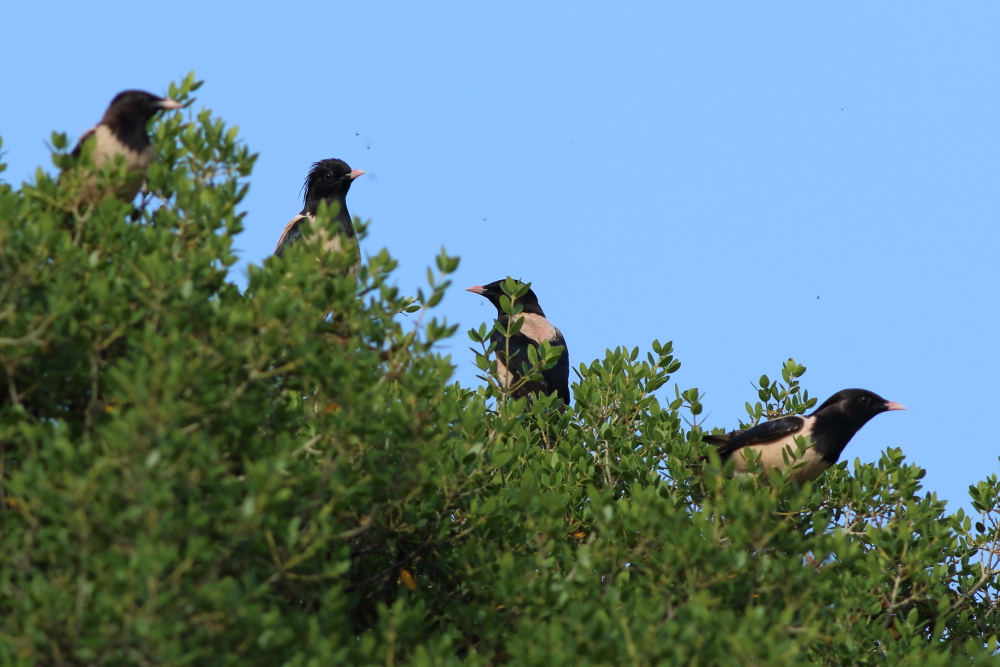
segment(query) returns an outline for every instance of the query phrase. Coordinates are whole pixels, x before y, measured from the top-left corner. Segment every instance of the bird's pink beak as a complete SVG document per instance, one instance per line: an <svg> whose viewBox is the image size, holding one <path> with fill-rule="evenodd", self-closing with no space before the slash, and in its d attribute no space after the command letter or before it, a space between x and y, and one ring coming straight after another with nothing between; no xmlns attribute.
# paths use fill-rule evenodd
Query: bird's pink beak
<svg viewBox="0 0 1000 667"><path fill-rule="evenodd" d="M173 110L178 109L182 107L181 103L172 99L163 99L159 104L163 110Z"/></svg>
<svg viewBox="0 0 1000 667"><path fill-rule="evenodd" d="M890 411L895 410L907 410L906 407L898 403L890 401L886 403L886 409Z"/></svg>
<svg viewBox="0 0 1000 667"><path fill-rule="evenodd" d="M353 170L350 172L350 176L351 180L353 180L365 174L366 172L362 170Z"/></svg>
<svg viewBox="0 0 1000 667"><path fill-rule="evenodd" d="M483 294L485 290L484 290L483 286L474 286L467 288L466 291L482 295Z"/></svg>

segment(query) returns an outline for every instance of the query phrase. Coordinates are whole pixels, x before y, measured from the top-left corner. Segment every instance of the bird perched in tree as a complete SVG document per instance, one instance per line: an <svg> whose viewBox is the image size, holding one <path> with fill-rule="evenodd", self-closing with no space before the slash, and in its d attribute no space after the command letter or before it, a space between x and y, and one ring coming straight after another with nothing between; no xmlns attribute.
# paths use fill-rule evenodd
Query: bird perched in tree
<svg viewBox="0 0 1000 667"><path fill-rule="evenodd" d="M115 185L111 193L123 201L132 201L141 188L148 167L154 157L154 150L147 132L147 124L154 115L162 110L173 110L182 107L181 103L171 99L161 98L144 91L128 90L116 95L98 124L84 133L72 152L73 157L80 157L86 144L91 145L89 156L95 168L99 170L120 156L126 166L128 175L125 181ZM103 198L107 193L98 190L96 174L86 176L82 188L84 202L93 203Z"/></svg>
<svg viewBox="0 0 1000 667"><path fill-rule="evenodd" d="M900 404L886 400L873 392L861 389L845 389L833 395L808 416L788 416L759 424L746 430L717 435L703 434L702 441L716 446L723 462L735 454L735 469L737 474L746 474L747 461L740 451L750 448L758 453L762 470L785 467L783 451L789 449L791 453L797 452L795 437L804 437L813 444L796 463L801 465L792 471L793 478L802 483L816 479L826 469L837 462L842 452L853 437L870 419L882 412L907 409Z"/></svg>
<svg viewBox="0 0 1000 667"><path fill-rule="evenodd" d="M508 340L495 326L490 339L495 344L499 378L502 386L512 387L525 376L524 367L528 365L528 347L538 348L541 341L546 341L552 346L561 346L563 349L557 363L551 368L541 371L542 381L527 381L511 393L516 398L542 393L547 395L555 392L565 405L570 402L568 349L562 333L549 322L539 304L535 293L529 288L526 294L515 299L515 303L523 307L523 311L515 317L523 320L520 330ZM505 281L496 281L485 285L466 288L470 292L484 296L497 308L499 329L507 330L510 318L501 308L500 299L504 294L501 286Z"/></svg>
<svg viewBox="0 0 1000 667"><path fill-rule="evenodd" d="M287 246L302 237L301 223L307 219L311 222L315 222L315 218L320 202L326 201L330 207L337 206L335 221L338 227L333 230L321 229L319 232L324 240L323 247L328 251L342 251L341 235L357 248L358 244L351 218L346 202L346 196L354 180L367 172L360 170L353 170L344 160L334 159L326 159L313 164L304 184L304 205L301 213L293 218L285 227L275 247L274 254L279 257ZM351 270L356 273L360 265L360 259Z"/></svg>

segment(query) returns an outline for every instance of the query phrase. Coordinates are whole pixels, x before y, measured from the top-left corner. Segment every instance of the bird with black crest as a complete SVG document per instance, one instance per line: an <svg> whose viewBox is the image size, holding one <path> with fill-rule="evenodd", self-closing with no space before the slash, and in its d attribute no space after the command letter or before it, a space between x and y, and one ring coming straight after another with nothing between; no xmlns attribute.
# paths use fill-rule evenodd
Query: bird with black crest
<svg viewBox="0 0 1000 667"><path fill-rule="evenodd" d="M314 163L306 178L304 186L304 205L302 211L285 226L274 250L275 256L281 256L285 248L303 237L302 223L307 220L314 224L321 201L329 206L336 209L333 229L322 228L316 232L320 235L325 250L339 252L344 250L342 237L357 250L358 244L355 231L346 201L347 194L354 180L367 172L360 170L353 170L345 161L338 159L326 159ZM351 274L356 274L360 267L360 254L359 259L351 269Z"/></svg>
<svg viewBox="0 0 1000 667"><path fill-rule="evenodd" d="M108 191L99 188L96 173L82 174L81 204L94 204L110 194L123 201L132 201L141 189L148 168L156 155L147 130L148 123L158 112L179 109L183 105L172 99L162 98L147 92L138 90L126 90L115 96L98 124L83 134L71 154L79 159L85 147L89 147L89 157L94 169L99 170L121 159L125 166L127 175L124 181L117 183ZM61 173L60 182L65 183L69 169L78 169L77 164Z"/></svg>
<svg viewBox="0 0 1000 667"><path fill-rule="evenodd" d="M502 386L513 388L510 395L517 398L539 394L548 395L555 392L566 406L570 402L568 348L561 332L549 322L540 306L536 295L529 286L524 294L512 300L523 308L522 312L514 317L521 320L520 330L508 339L502 331L508 331L512 318L502 309L501 298L506 295L503 290L504 280L499 280L485 285L469 287L467 291L483 296L497 308L497 320L491 335L491 341L495 346L499 380ZM546 341L553 347L558 346L562 348L558 361L550 368L541 371L541 380L525 380L530 368L528 353L529 346L538 349L542 341Z"/></svg>
<svg viewBox="0 0 1000 667"><path fill-rule="evenodd" d="M875 416L887 411L906 410L904 406L887 400L870 391L861 389L845 389L834 394L808 416L791 415L762 423L745 430L721 434L702 434L702 441L717 446L719 455L723 462L733 457L736 475L747 474L748 462L744 452L752 449L758 454L761 471L786 467L786 453L797 453L796 438L801 437L813 443L796 462L790 473L792 478L801 483L814 480L828 468L836 463L846 446L860 429Z"/></svg>

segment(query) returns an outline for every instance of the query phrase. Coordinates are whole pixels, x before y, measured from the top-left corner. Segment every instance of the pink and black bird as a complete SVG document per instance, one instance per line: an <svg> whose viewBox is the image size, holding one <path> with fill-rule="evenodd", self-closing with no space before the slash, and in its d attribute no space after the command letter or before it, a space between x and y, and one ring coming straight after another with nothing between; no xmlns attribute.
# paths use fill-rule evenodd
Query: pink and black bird
<svg viewBox="0 0 1000 667"><path fill-rule="evenodd" d="M96 174L85 177L83 187L83 199L88 202L96 202L109 193L124 201L132 201L142 187L147 169L156 155L147 131L148 122L160 111L167 111L181 108L181 104L175 100L162 98L147 92L136 90L127 90L116 95L98 124L84 133L72 152L73 157L79 157L88 142L92 144L89 155L94 166L98 171L107 164L112 163L120 156L126 167L128 175L124 182L117 184L111 193L99 191Z"/></svg>
<svg viewBox="0 0 1000 667"><path fill-rule="evenodd" d="M500 299L504 294L501 286L505 281L500 280L481 286L469 287L467 291L484 296L498 309L497 323L491 335L491 340L495 345L499 380L504 387L514 386L526 375L525 367L530 367L528 359L528 348L533 347L537 349L542 341L546 341L552 346L561 346L563 349L557 363L551 368L541 371L542 381L527 381L510 394L516 398L538 394L548 395L554 392L567 406L570 402L568 349L562 333L547 320L534 292L529 288L526 294L516 299L515 303L523 307L523 311L515 317L524 319L519 332L507 340L501 330L507 330L510 318L501 308Z"/></svg>
<svg viewBox="0 0 1000 667"><path fill-rule="evenodd" d="M302 237L302 224L306 219L314 223L320 203L325 201L330 207L335 208L334 229L322 229L318 232L323 240L323 248L328 251L343 251L341 236L357 250L358 244L355 231L346 201L347 194L354 180L367 172L353 169L341 159L326 159L313 164L306 178L304 186L304 205L302 211L286 225L275 247L274 254L280 256L286 247ZM360 258L351 271L356 273L360 265Z"/></svg>
<svg viewBox="0 0 1000 667"><path fill-rule="evenodd" d="M873 392L861 389L845 389L833 395L808 416L788 416L759 424L746 430L715 435L703 433L702 440L718 447L718 452L723 462L734 456L736 474L746 474L748 462L742 453L751 448L758 453L762 470L785 467L783 451L797 452L795 437L804 437L813 444L796 463L803 464L792 471L792 477L801 483L815 479L828 468L837 462L842 452L853 437L869 420L882 412L907 409L900 404L886 400Z"/></svg>

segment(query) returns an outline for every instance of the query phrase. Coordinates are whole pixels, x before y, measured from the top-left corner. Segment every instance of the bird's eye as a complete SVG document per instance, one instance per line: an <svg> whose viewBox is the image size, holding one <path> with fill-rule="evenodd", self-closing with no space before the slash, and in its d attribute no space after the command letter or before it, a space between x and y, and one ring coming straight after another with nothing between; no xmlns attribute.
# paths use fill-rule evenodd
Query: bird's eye
<svg viewBox="0 0 1000 667"><path fill-rule="evenodd" d="M867 396L861 396L859 400L864 403L868 402L868 400L869 400Z"/></svg>

